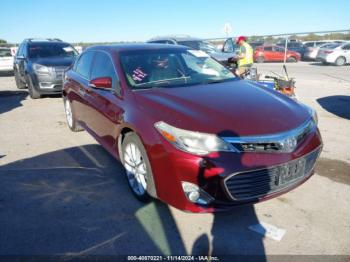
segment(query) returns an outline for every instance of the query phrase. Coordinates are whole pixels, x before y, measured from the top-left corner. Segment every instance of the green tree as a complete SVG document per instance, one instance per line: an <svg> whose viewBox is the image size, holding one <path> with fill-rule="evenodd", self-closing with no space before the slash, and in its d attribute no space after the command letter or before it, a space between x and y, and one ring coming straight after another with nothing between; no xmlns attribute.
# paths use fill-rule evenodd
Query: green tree
<svg viewBox="0 0 350 262"><path fill-rule="evenodd" d="M2 39L0 39L0 44L6 44L8 42L6 40Z"/></svg>

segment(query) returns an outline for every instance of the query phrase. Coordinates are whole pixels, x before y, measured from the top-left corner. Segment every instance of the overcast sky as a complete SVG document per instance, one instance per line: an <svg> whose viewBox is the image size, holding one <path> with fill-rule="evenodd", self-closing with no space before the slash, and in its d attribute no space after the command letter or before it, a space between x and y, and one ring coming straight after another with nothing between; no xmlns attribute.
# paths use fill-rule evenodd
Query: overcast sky
<svg viewBox="0 0 350 262"><path fill-rule="evenodd" d="M246 1L222 0L217 1L177 0L169 1L161 0L49 0L13 0L0 2L0 38L12 42L21 42L24 38L35 37L60 38L68 42L129 41L143 41L157 35L184 34L205 38L224 37L223 27L225 23L229 23L233 26L231 35L255 35L300 32L309 31L337 30L350 29L350 0L320 1L303 1L299 0L261 1L250 0Z"/></svg>

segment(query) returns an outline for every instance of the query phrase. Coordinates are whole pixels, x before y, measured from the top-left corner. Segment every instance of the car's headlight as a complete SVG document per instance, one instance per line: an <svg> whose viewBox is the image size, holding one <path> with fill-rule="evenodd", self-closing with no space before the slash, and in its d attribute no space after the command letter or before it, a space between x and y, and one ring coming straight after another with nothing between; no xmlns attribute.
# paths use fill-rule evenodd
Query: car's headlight
<svg viewBox="0 0 350 262"><path fill-rule="evenodd" d="M186 152L191 153L198 155L203 155L207 154L211 152L226 151L236 152L235 148L230 144L224 141L216 135L184 130L174 127L164 122L161 121L154 124L156 128L165 139L171 143L176 147Z"/></svg>
<svg viewBox="0 0 350 262"><path fill-rule="evenodd" d="M49 72L49 68L45 66L38 64L33 64L33 68L36 73L41 74L47 75L51 72Z"/></svg>

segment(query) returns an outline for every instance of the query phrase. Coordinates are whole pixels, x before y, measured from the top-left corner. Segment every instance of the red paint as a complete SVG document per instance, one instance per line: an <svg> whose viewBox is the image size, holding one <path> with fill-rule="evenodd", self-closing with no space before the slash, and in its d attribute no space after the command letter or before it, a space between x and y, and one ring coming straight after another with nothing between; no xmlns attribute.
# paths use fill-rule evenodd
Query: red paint
<svg viewBox="0 0 350 262"><path fill-rule="evenodd" d="M87 50L102 50L110 55L120 78L120 85L121 89L118 93L90 88L88 80L82 78L72 70L68 71L63 93L72 103L74 111L79 121L91 135L116 158L119 159L118 144L118 138L122 130L132 130L140 136L148 155L154 176L158 198L163 201L177 208L194 212L210 212L230 209L235 206L247 203L231 201L224 191L221 183L224 178L232 173L273 166L290 161L308 154L322 145L321 137L317 129L304 138L293 153L247 153L215 152L203 157L190 154L179 150L167 141L154 127L154 122L163 121L179 128L195 131L216 134L220 136L244 136L274 134L290 130L299 126L310 117L308 111L299 104L284 96L260 87L249 84L245 81L237 81L215 84L173 88L162 88L134 91L128 87L119 60L119 51L148 48L154 48L152 44L144 45L104 46L90 48ZM215 202L207 207L197 205L188 201L183 192L180 181L185 181L197 184L210 195L215 197ZM308 179L307 177L295 185L275 194L266 196L256 201L262 201L289 191ZM96 79L90 82L96 85L105 85L107 80ZM82 95L81 89L92 89L88 95Z"/></svg>
<svg viewBox="0 0 350 262"><path fill-rule="evenodd" d="M100 77L102 78L97 78L90 81L91 82L89 83L97 88L111 88L112 86L112 79L109 77Z"/></svg>
<svg viewBox="0 0 350 262"><path fill-rule="evenodd" d="M284 61L284 58L285 52L283 47L275 45L267 45L265 46L260 46L255 49L254 54L254 61L257 61L259 57L262 57L264 62L277 62ZM292 51L287 50L287 60L293 57L296 61L300 61L301 57L299 53Z"/></svg>

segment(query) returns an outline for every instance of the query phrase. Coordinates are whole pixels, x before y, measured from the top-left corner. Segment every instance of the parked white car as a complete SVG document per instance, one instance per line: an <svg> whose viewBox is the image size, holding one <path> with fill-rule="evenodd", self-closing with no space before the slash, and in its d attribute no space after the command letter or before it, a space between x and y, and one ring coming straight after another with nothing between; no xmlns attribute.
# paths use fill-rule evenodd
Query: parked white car
<svg viewBox="0 0 350 262"><path fill-rule="evenodd" d="M346 42L344 41L335 41L337 42L332 42L324 43L314 47L308 47L305 52L304 54L304 58L308 60L315 60L320 49L326 49L336 43L340 44Z"/></svg>
<svg viewBox="0 0 350 262"><path fill-rule="evenodd" d="M11 53L11 49L6 47L0 47L0 72L12 72L13 70L13 57Z"/></svg>
<svg viewBox="0 0 350 262"><path fill-rule="evenodd" d="M325 48L321 48L318 53L316 59L316 61L322 62L324 64L334 64L338 66L341 66L346 64L350 64L350 42L345 42L347 43L339 44L334 44Z"/></svg>

